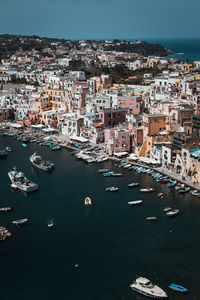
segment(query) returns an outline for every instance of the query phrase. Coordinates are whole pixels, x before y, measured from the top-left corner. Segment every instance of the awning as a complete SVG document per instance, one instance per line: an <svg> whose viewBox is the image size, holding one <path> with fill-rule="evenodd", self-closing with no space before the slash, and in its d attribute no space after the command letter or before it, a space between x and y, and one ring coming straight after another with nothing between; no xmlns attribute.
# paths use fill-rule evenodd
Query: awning
<svg viewBox="0 0 200 300"><path fill-rule="evenodd" d="M115 156L120 157L124 156L128 154L128 152L114 152L114 154Z"/></svg>
<svg viewBox="0 0 200 300"><path fill-rule="evenodd" d="M76 141L83 143L89 142L89 140L83 137L79 136L71 136L70 139Z"/></svg>

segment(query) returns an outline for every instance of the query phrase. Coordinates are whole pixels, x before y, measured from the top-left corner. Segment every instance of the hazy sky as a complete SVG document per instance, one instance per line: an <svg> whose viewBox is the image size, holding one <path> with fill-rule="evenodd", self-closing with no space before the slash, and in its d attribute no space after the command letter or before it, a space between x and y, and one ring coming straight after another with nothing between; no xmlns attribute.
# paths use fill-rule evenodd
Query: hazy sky
<svg viewBox="0 0 200 300"><path fill-rule="evenodd" d="M169 38L200 37L199 15L200 9L200 0L100 0L102 1L93 0L0 0L0 33L21 34L26 34L30 35L35 34L42 36L55 37L60 37L74 39L94 39L109 38L132 39L136 38L140 39L145 38Z"/></svg>

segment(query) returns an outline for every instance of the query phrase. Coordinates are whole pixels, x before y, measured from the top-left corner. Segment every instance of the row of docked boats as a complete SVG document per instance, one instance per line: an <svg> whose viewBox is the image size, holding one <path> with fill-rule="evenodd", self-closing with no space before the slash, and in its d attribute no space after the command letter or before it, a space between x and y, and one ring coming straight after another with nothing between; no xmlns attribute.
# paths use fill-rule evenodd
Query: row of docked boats
<svg viewBox="0 0 200 300"><path fill-rule="evenodd" d="M166 299L168 296L165 290L160 287L154 284L148 279L143 277L140 277L138 278L130 284L130 288L134 291L140 294L147 296L151 298L158 299ZM187 293L188 291L189 290L184 287L176 284L170 284L169 287L171 290L182 293Z"/></svg>
<svg viewBox="0 0 200 300"><path fill-rule="evenodd" d="M99 163L107 161L108 159L107 157L103 155L99 155L99 153L91 152L92 151L80 150L82 151L78 151L75 155L76 159L82 160L88 163Z"/></svg>

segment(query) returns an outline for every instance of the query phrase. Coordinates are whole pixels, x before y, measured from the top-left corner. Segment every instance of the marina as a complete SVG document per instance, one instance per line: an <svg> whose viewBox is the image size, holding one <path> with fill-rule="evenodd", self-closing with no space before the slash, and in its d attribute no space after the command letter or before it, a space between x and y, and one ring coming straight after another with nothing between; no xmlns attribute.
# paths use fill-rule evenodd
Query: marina
<svg viewBox="0 0 200 300"><path fill-rule="evenodd" d="M107 292L105 298L130 296L128 289L128 285L134 274L143 273L154 281L157 277L153 276L147 265L159 262L159 266L155 266L154 270L160 278L161 286L168 287L171 280L171 271L161 276L160 268L165 268L165 261L161 259L170 253L170 265L176 265L179 281L193 290L194 295L198 285L194 278L190 284L187 279L187 268L181 264L176 264L176 256L171 251L170 241L174 240L177 235L179 236L183 225L187 226L187 216L191 213L190 209L191 205L198 211L198 198L189 193L180 193L176 190L153 180L152 176L144 173L138 173L134 170L120 169L123 176L114 178L111 176L105 177L99 171L99 164L86 164L77 159L66 150L57 152L31 142L27 148L26 159L20 148L20 144L9 138L2 142L13 148L13 152L9 159L1 161L2 165L1 174L4 183L2 193L8 196L7 202L4 201L3 205L10 205L14 206L12 220L8 220L8 214L1 215L6 225L18 219L19 213L32 221L26 226L16 226L17 231L13 233L15 240L9 239L5 242L17 245L20 241L21 233L26 242L31 235L32 240L29 249L31 256L35 257L36 261L35 271L42 259L37 251L34 255L31 249L38 239L33 232L38 228L37 236L44 241L41 246L49 256L53 250L59 258L57 262L63 266L63 259L67 265L63 270L69 277L73 275L73 267L71 270L71 259L79 265L79 281L84 279L84 267L93 268L99 249L98 239L100 234L99 230L104 233L103 241L106 246L101 248L101 257L103 251L105 259L100 259L91 274L100 278L106 270L110 277L104 290L116 279L118 284L123 283L125 288L121 291ZM40 182L40 192L26 196L22 193L16 193L9 188L9 179L3 172L8 171L17 163L19 170L23 170L27 177L36 182ZM36 168L31 168L29 158L34 152L41 153L41 157L47 157L56 164L55 171L47 175L43 172L38 172ZM181 208L181 218L165 218L164 208L168 206ZM46 221L49 215L54 215L56 219L56 229L44 235L44 227L48 228ZM84 197L79 196L89 194L95 203L94 209L88 211L83 204ZM112 161L106 161L100 167L118 174L118 168ZM193 272L198 269L193 258L183 251L184 260L193 268ZM58 249L49 250L48 243L51 243L52 234L60 240ZM143 205L137 209L130 209L127 203L142 198ZM11 259L10 263L2 265L4 272L9 273L7 266L12 270L14 266L19 269L19 264ZM115 186L120 189L120 193L106 194L105 188ZM145 245L137 233L131 229L130 233L126 231L132 227L134 222L134 229L141 230L145 238ZM151 224L144 219L148 216L158 216L159 221ZM144 189L148 187L154 188L155 193L141 193L140 188ZM173 243L173 249L180 250L185 244L185 238L178 245ZM176 293L169 289L167 298L176 300ZM121 269L122 277L109 270L116 267ZM157 196L161 191L166 196L163 204ZM44 270L43 275L47 284L52 281ZM132 182L140 184L133 189L126 188ZM148 257L140 256L144 248L148 253ZM95 252L90 256L87 250L93 247ZM196 224L198 224L198 215L192 214ZM77 177L78 184L71 180L72 175ZM140 263L144 258L147 266L141 267ZM64 284L62 271L58 280ZM139 260L129 263L136 254ZM86 282L86 287L81 288L84 294L89 287ZM73 218L77 213L80 225ZM73 295L74 291L70 287L69 295ZM188 238L192 243L192 236L188 233ZM121 247L116 246L122 238ZM195 232L195 227L191 225L191 231ZM12 232L12 226L7 225L8 229ZM69 241L72 246L72 251L68 247ZM93 246L93 240L97 242L97 246ZM155 246L147 246L154 241ZM54 290L47 286L55 296ZM2 247L0 254L5 255ZM59 190L64 191L61 197ZM22 274L23 282L27 281ZM66 187L66 191L62 189L62 185ZM67 241L63 236L69 236ZM172 299L169 293L174 293ZM96 288L92 289L93 296ZM97 284L92 280L95 288ZM86 241L91 236L92 240ZM161 237L155 241L155 237ZM137 239L137 247L134 246ZM119 259L117 265L115 259ZM73 280L69 283L73 286ZM84 246L80 246L81 241ZM131 254L127 249L131 249ZM187 295L183 298L187 300ZM79 236L77 241L77 232Z"/></svg>

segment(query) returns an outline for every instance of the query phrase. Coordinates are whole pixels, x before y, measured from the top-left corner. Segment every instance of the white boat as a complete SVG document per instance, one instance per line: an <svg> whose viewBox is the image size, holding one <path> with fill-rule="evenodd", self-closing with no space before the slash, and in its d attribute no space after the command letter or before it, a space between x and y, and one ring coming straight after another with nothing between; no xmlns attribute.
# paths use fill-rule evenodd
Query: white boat
<svg viewBox="0 0 200 300"><path fill-rule="evenodd" d="M167 216L172 217L178 215L180 211L178 210L180 209L175 209L173 210L172 210L166 213Z"/></svg>
<svg viewBox="0 0 200 300"><path fill-rule="evenodd" d="M50 228L54 226L54 224L53 219L48 221L47 220L47 224L48 228Z"/></svg>
<svg viewBox="0 0 200 300"><path fill-rule="evenodd" d="M132 183L128 184L128 187L130 188L139 186L139 183Z"/></svg>
<svg viewBox="0 0 200 300"><path fill-rule="evenodd" d="M142 204L142 200L135 200L137 201L132 201L128 202L129 207L130 206L133 206Z"/></svg>
<svg viewBox="0 0 200 300"><path fill-rule="evenodd" d="M153 216L151 217L147 217L146 220L149 221L156 221L157 219L158 218Z"/></svg>
<svg viewBox="0 0 200 300"><path fill-rule="evenodd" d="M18 188L23 191L28 192L34 191L38 189L38 185L28 180L25 176L23 172L17 171L17 170L15 167L13 170L8 172L8 175L11 181L12 185L14 184Z"/></svg>
<svg viewBox="0 0 200 300"><path fill-rule="evenodd" d="M132 166L131 164L127 164L122 167L125 169L127 169Z"/></svg>
<svg viewBox="0 0 200 300"><path fill-rule="evenodd" d="M168 212L172 210L171 209L170 207L167 207L163 209L164 212Z"/></svg>
<svg viewBox="0 0 200 300"><path fill-rule="evenodd" d="M143 188L145 189L140 189L140 192L153 192L154 190L154 188Z"/></svg>
<svg viewBox="0 0 200 300"><path fill-rule="evenodd" d="M109 187L105 189L107 190L105 191L115 192L113 191L118 191L120 189L116 187Z"/></svg>
<svg viewBox="0 0 200 300"><path fill-rule="evenodd" d="M46 161L42 160L42 157L38 155L35 152L29 159L32 164L36 167L44 171L51 171L53 169L54 165L52 162L48 161Z"/></svg>
<svg viewBox="0 0 200 300"><path fill-rule="evenodd" d="M18 220L12 221L13 224L18 225L26 223L28 220L29 219L20 219Z"/></svg>
<svg viewBox="0 0 200 300"><path fill-rule="evenodd" d="M12 185L11 183L11 187L13 190L17 190L18 188L18 186L17 185L13 183Z"/></svg>
<svg viewBox="0 0 200 300"><path fill-rule="evenodd" d="M12 210L12 207L2 207L4 208L0 208L0 212L6 212Z"/></svg>
<svg viewBox="0 0 200 300"><path fill-rule="evenodd" d="M111 175L114 177L121 177L123 175L120 173L115 173Z"/></svg>
<svg viewBox="0 0 200 300"><path fill-rule="evenodd" d="M139 293L152 298L157 299L166 299L167 297L167 295L165 291L159 287L155 285L148 279L143 277L139 277L130 285L131 289Z"/></svg>

